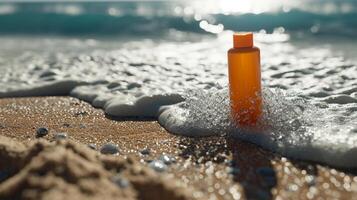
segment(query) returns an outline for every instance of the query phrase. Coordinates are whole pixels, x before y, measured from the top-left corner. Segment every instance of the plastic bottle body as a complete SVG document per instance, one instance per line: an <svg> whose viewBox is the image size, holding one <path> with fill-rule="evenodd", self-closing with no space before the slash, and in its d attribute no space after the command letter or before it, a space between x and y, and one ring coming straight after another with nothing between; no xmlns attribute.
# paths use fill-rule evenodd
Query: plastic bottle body
<svg viewBox="0 0 357 200"><path fill-rule="evenodd" d="M229 84L230 90L231 111L232 119L240 125L246 126L250 126L256 124L261 115L262 111L261 83L260 53L259 48L255 47L249 47L245 48L233 48L228 51Z"/></svg>

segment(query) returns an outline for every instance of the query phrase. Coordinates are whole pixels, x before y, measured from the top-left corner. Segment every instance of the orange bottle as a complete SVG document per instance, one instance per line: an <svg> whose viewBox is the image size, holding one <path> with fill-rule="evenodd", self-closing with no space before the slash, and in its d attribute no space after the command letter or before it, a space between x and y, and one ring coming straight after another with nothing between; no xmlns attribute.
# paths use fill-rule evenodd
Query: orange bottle
<svg viewBox="0 0 357 200"><path fill-rule="evenodd" d="M262 112L261 82L260 57L260 52L259 48L253 46L253 33L235 33L233 36L233 47L228 52L229 83L231 107L231 114L233 119L238 125L249 126L256 124Z"/></svg>

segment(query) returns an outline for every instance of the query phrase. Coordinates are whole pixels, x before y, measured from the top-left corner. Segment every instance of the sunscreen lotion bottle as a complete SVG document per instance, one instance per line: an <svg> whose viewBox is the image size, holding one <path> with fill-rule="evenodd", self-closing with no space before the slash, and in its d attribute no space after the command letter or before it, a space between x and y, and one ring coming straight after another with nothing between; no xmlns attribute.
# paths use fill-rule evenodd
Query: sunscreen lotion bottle
<svg viewBox="0 0 357 200"><path fill-rule="evenodd" d="M251 126L256 124L262 112L261 82L260 53L259 48L253 46L253 33L235 33L233 36L233 47L228 52L229 83L231 111L232 118L237 125L246 126Z"/></svg>

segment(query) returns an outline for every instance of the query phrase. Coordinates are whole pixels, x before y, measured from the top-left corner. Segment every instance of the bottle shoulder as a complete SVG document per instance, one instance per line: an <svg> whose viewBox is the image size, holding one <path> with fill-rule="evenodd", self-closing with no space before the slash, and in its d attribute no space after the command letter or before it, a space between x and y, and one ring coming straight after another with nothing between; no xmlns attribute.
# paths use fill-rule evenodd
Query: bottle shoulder
<svg viewBox="0 0 357 200"><path fill-rule="evenodd" d="M260 49L257 47L254 46L250 48L232 48L228 50L229 55L230 54L239 53L247 53L256 52L260 52Z"/></svg>

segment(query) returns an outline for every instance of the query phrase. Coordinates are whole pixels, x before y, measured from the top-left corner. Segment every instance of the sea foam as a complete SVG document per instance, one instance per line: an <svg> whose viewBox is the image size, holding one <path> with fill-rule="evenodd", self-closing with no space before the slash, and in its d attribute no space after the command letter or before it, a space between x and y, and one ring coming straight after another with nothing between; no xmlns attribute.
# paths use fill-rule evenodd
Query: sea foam
<svg viewBox="0 0 357 200"><path fill-rule="evenodd" d="M0 97L69 95L91 103L95 107L102 108L107 115L118 118L137 117L148 117L158 119L159 123L170 132L174 134L193 137L216 135L222 135L252 142L265 148L290 157L315 161L341 167L357 167L357 161L353 159L357 152L357 105L356 100L357 83L356 66L340 57L332 54L328 49L318 48L306 48L298 49L285 40L269 42L263 40L266 35L258 35L256 43L262 50L262 68L264 108L263 116L256 127L238 127L230 121L227 81L226 51L229 47L229 33L216 38L208 37L200 41L183 43L169 42L164 43L148 41L122 43L118 49L109 49L99 41L93 46L81 52L75 51L63 51L60 47L53 52L43 51L31 51L15 55L10 59L1 56ZM70 45L74 40L63 39L62 43Z"/></svg>

